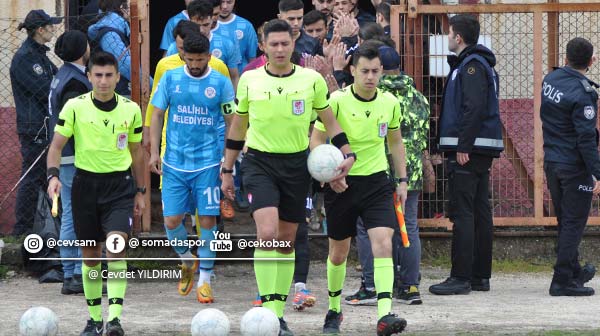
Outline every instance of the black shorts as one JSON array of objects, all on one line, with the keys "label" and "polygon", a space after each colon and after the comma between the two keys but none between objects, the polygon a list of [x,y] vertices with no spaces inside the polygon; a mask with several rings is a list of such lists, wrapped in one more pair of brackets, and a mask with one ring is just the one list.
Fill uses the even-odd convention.
[{"label": "black shorts", "polygon": [[123,232],[129,235],[131,230],[133,219],[134,198],[136,193],[135,182],[130,171],[99,174],[77,169],[73,179],[72,188],[72,211],[75,231],[77,239],[88,240],[105,241],[107,233],[114,231]]},{"label": "black shorts", "polygon": [[306,213],[305,206],[310,182],[311,182],[307,167],[307,151],[290,154],[275,154],[262,152],[249,148],[244,155],[241,165],[243,176],[243,183],[245,190],[248,194],[248,198],[252,212],[262,208],[271,207],[278,207],[279,219],[290,222],[299,223],[306,221]]},{"label": "black shorts", "polygon": [[346,176],[346,182],[348,185],[347,191],[337,194],[326,184],[324,202],[326,211],[327,221],[328,237],[337,240],[343,240],[356,235],[356,220],[361,217],[367,229],[378,227],[386,227],[395,228],[397,221],[393,200],[394,185],[385,172],[380,172],[367,176]]}]

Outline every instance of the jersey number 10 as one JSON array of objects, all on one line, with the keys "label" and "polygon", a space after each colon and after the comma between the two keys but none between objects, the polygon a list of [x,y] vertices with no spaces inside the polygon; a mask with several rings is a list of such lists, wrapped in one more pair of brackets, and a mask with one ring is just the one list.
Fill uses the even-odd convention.
[{"label": "jersey number 10", "polygon": [[213,188],[209,187],[204,190],[203,195],[206,195],[207,199],[207,203],[208,205],[219,204],[220,202],[220,189],[219,187],[215,187]]}]

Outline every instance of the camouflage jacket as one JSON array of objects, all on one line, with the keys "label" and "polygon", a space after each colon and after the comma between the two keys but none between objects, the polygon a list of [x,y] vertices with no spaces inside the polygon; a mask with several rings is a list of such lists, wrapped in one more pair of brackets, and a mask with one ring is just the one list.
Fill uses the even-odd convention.
[{"label": "camouflage jacket", "polygon": [[422,154],[427,147],[429,134],[429,120],[430,110],[427,98],[414,87],[414,80],[408,75],[403,74],[399,75],[384,75],[380,80],[378,87],[384,91],[394,94],[399,100],[402,117],[401,127],[401,131],[406,152],[407,176],[409,180],[408,185],[408,190],[422,190],[423,179]]}]

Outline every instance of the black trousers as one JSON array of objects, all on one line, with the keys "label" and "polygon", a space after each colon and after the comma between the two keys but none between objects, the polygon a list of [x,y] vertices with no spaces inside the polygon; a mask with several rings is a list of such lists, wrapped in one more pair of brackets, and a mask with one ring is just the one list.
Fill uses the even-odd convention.
[{"label": "black trousers", "polygon": [[[16,222],[12,234],[17,235],[25,234],[32,229],[35,215],[39,188],[46,189],[46,153],[45,153],[31,169],[21,183],[17,192],[15,212]],[[21,134],[19,137],[21,147],[20,150],[22,158],[22,167],[21,176],[23,176],[39,155],[43,152],[47,145],[47,141],[34,136]]]},{"label": "black trousers", "polygon": [[448,215],[453,224],[453,231],[451,255],[452,263],[451,276],[466,280],[473,278],[480,278],[489,279],[491,275],[493,232],[492,212],[489,201],[489,173],[493,158],[486,156],[471,154],[469,162],[463,166],[457,164],[455,155],[448,155],[448,181],[449,203]]},{"label": "black trousers", "polygon": [[593,183],[592,177],[584,166],[551,162],[545,162],[544,166],[548,186],[552,199],[558,221],[557,259],[554,268],[553,282],[565,285],[578,277],[581,269],[578,259],[578,249],[588,218],[591,206]]}]

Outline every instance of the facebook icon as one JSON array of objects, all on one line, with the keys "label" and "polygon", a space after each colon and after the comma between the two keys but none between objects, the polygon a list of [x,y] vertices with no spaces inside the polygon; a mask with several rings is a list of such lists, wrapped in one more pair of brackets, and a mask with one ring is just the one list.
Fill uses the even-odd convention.
[{"label": "facebook icon", "polygon": [[106,238],[106,248],[110,253],[114,253],[115,254],[120,253],[124,250],[125,246],[125,240],[121,235],[117,234],[112,234]]}]

